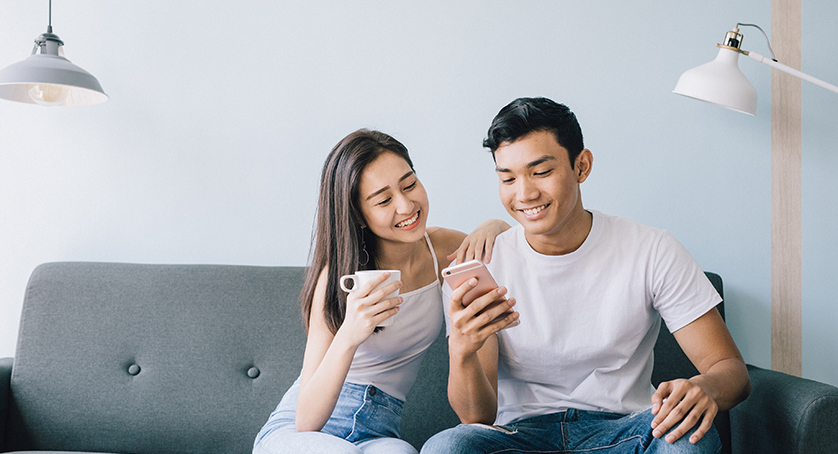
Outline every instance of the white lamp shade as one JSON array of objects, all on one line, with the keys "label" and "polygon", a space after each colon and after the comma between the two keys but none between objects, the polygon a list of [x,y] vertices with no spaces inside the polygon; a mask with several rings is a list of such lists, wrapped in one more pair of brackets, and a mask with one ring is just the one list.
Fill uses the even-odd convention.
[{"label": "white lamp shade", "polygon": [[738,61],[739,53],[733,50],[721,47],[715,60],[684,72],[679,79],[673,92],[685,96],[755,116],[758,96],[755,89],[738,67]]},{"label": "white lamp shade", "polygon": [[53,104],[65,106],[87,105],[103,103],[108,99],[97,79],[86,71],[73,64],[65,58],[57,55],[45,54],[35,54],[22,61],[11,65],[0,71],[0,98],[20,102],[37,104],[30,92],[34,85],[62,92],[63,100]]}]

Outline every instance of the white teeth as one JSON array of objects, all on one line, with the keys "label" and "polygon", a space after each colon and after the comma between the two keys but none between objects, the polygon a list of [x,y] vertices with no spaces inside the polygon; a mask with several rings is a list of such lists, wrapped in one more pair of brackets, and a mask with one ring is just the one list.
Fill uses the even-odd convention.
[{"label": "white teeth", "polygon": [[546,208],[546,204],[538,207],[530,209],[523,209],[522,211],[526,214],[530,216],[537,214],[545,208]]},{"label": "white teeth", "polygon": [[401,228],[406,227],[411,225],[417,221],[419,216],[419,212],[417,211],[412,217],[396,225],[396,227]]}]

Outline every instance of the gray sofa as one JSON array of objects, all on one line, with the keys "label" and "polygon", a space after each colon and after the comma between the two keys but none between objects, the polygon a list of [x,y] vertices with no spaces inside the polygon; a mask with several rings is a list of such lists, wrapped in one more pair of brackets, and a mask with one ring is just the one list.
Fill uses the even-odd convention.
[{"label": "gray sofa", "polygon": [[[299,267],[273,267],[91,263],[48,263],[35,268],[26,291],[15,358],[0,359],[0,452],[195,453],[249,454],[254,437],[300,369],[305,341],[297,300],[305,269]],[[833,453],[838,445],[838,388],[752,367],[752,396],[744,403],[716,420],[729,452],[781,453]],[[446,400],[447,346],[441,335],[428,355],[404,409],[402,436],[418,448],[431,435],[458,422]],[[654,382],[691,374],[691,366],[666,330],[662,330],[656,351]],[[708,274],[721,292],[721,278]]]}]

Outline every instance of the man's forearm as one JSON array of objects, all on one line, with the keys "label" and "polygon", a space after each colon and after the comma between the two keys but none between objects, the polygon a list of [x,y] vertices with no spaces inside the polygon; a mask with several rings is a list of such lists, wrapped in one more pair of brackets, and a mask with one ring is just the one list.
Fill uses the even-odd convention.
[{"label": "man's forearm", "polygon": [[702,387],[708,395],[712,397],[721,411],[728,411],[746,398],[750,392],[750,378],[744,363],[740,358],[731,358],[720,361],[712,366],[706,373],[695,376],[689,380]]},{"label": "man's forearm", "polygon": [[448,396],[452,408],[464,424],[476,423],[493,424],[496,418],[497,410],[497,392],[488,379],[476,352],[461,359],[456,358],[452,355],[450,359],[450,367],[448,385]]}]

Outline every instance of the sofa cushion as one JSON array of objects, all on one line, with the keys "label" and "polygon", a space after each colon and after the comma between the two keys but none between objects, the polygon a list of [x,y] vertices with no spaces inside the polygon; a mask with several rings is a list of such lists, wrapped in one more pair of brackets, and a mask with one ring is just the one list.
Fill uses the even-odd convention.
[{"label": "sofa cushion", "polygon": [[305,270],[301,267],[270,267],[149,265],[101,263],[55,263],[39,266],[33,273],[27,289],[11,383],[11,397],[6,449],[33,450],[153,453],[248,453],[256,434],[284,392],[300,372],[306,336],[301,322],[298,298]]}]

